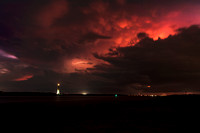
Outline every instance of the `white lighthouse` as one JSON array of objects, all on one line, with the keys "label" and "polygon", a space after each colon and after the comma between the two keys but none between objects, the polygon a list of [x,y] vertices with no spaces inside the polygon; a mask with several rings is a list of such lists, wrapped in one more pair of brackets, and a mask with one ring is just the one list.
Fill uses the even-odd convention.
[{"label": "white lighthouse", "polygon": [[59,95],[60,95],[60,83],[58,83],[57,86],[57,90],[56,94]]}]

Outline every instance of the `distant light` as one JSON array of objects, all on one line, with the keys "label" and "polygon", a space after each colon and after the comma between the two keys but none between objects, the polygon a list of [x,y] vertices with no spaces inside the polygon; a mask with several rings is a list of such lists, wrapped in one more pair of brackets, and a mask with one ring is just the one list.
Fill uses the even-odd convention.
[{"label": "distant light", "polygon": [[147,86],[147,88],[151,88],[151,86]]},{"label": "distant light", "polygon": [[55,94],[60,95],[60,91],[61,90],[57,89],[57,93]]},{"label": "distant light", "polygon": [[152,97],[156,97],[158,95],[149,95]]},{"label": "distant light", "polygon": [[87,95],[87,93],[82,93],[82,95]]},{"label": "distant light", "polygon": [[58,83],[57,86],[57,90],[56,94],[59,95],[60,95],[60,83]]},{"label": "distant light", "polygon": [[117,93],[116,95],[115,93],[115,97],[118,97]]}]

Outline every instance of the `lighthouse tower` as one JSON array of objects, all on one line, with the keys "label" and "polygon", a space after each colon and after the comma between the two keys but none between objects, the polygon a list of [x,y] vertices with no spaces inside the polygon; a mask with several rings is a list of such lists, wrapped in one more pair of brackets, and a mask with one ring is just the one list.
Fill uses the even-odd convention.
[{"label": "lighthouse tower", "polygon": [[60,95],[60,83],[58,83],[57,86],[57,90],[56,94],[59,95]]}]

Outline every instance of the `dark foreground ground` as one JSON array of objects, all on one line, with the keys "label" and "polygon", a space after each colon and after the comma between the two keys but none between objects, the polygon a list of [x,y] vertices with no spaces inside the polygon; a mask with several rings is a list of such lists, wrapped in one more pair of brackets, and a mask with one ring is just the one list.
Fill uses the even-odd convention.
[{"label": "dark foreground ground", "polygon": [[200,96],[194,95],[189,95],[187,96],[178,96],[156,97],[136,97],[120,96],[116,98],[113,96],[45,96],[0,96],[0,120],[2,124],[0,126],[0,132],[3,133],[9,132],[16,133],[26,132],[27,133],[68,133],[119,133],[160,133],[199,132],[200,124],[199,120],[200,108],[199,110],[200,102]]}]

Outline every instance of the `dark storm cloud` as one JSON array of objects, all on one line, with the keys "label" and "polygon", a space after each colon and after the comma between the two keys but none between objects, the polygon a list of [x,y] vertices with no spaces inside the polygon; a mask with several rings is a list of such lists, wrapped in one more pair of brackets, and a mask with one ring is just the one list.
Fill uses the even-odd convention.
[{"label": "dark storm cloud", "polygon": [[[108,43],[94,43],[100,39],[106,39],[110,40],[113,36],[120,36],[113,32],[119,30],[119,26],[124,27],[123,21],[126,19],[130,21],[133,15],[140,16],[147,16],[152,15],[150,10],[154,9],[154,4],[152,4],[148,1],[125,1],[121,0],[111,1],[89,1],[91,0],[83,1],[78,0],[76,1],[70,1],[62,0],[56,1],[50,0],[38,1],[10,0],[8,1],[1,1],[0,18],[0,29],[1,27],[0,35],[3,41],[0,48],[17,56],[22,60],[29,64],[29,63],[35,65],[43,63],[44,67],[56,69],[59,66],[63,66],[63,60],[67,59],[68,60],[77,56],[82,57],[91,53],[99,51],[99,46],[103,49],[108,48],[116,44]],[[137,4],[141,5],[150,7],[148,9],[142,8]],[[162,4],[157,1],[151,3],[155,3]],[[105,31],[110,28],[110,31]],[[167,12],[162,11],[163,14]]]},{"label": "dark storm cloud", "polygon": [[[1,1],[0,18],[1,19],[0,24],[0,40],[1,42],[0,49],[15,55],[22,61],[28,64],[38,67],[49,69],[56,71],[62,72],[69,68],[63,68],[65,61],[70,60],[76,57],[81,57],[88,54],[93,47],[92,46],[94,42],[100,39],[110,39],[110,37],[94,32],[86,27],[88,25],[82,25],[81,22],[84,22],[84,15],[81,15],[82,10],[75,4],[77,10],[73,10],[73,7],[69,7],[69,2],[73,6],[73,2],[70,2],[64,0],[54,1],[35,1],[29,2],[20,0],[18,1],[11,0],[9,1]],[[87,23],[89,18],[85,17],[85,23]],[[67,25],[61,25],[62,22]],[[70,9],[72,12],[68,13]],[[79,24],[75,22],[80,22]]]},{"label": "dark storm cloud", "polygon": [[[164,37],[168,36],[178,26],[183,26],[199,22],[198,3],[194,0],[189,2],[185,0],[166,1],[152,0],[154,1],[144,0],[50,0],[36,0],[32,1],[22,0],[2,0],[0,3],[0,50],[4,51],[9,56],[16,57],[17,60],[10,59],[0,54],[0,82],[4,83],[3,88],[10,83],[10,88],[19,88],[24,91],[31,86],[29,91],[36,90],[33,85],[39,86],[40,81],[44,81],[42,90],[50,90],[54,84],[63,80],[63,85],[64,83],[67,89],[71,88],[71,92],[81,92],[83,88],[94,91],[110,92],[119,86],[122,88],[126,87],[130,88],[134,86],[141,87],[141,84],[161,84],[162,80],[149,72],[154,64],[149,64],[146,58],[154,55],[154,53],[146,54],[151,50],[163,56],[161,52],[154,50],[154,44],[166,42],[163,40],[154,41],[146,36],[155,38],[159,36]],[[136,47],[127,47],[130,41],[136,37],[138,32],[148,31],[147,35],[143,33],[137,35],[141,40]],[[110,63],[114,66],[100,64],[98,58]],[[161,66],[160,61],[155,56],[154,65]],[[117,48],[117,51],[111,48],[122,46],[124,48]],[[145,64],[150,66],[149,68],[141,67]],[[96,68],[87,68],[94,65],[96,64]],[[105,56],[99,56],[99,53],[107,55]],[[130,60],[136,60],[134,65]],[[121,77],[130,77],[127,79],[121,79]],[[185,21],[188,16],[193,16],[188,18],[189,21]],[[90,73],[95,71],[94,76]],[[193,5],[198,5],[193,9]],[[93,53],[97,53],[94,58]],[[159,71],[154,70],[157,74]],[[164,47],[157,49],[164,49]],[[142,55],[139,57],[136,55]],[[169,79],[167,81],[171,83]]]},{"label": "dark storm cloud", "polygon": [[111,37],[100,35],[96,33],[91,33],[93,32],[89,33],[85,35],[80,39],[80,43],[84,43],[85,41],[88,42],[93,42],[98,39],[110,39]]},{"label": "dark storm cloud", "polygon": [[[143,39],[134,46],[130,47],[124,47],[118,48],[115,52],[119,53],[117,57],[115,56],[102,56],[94,55],[98,58],[110,63],[111,67],[100,67],[96,66],[96,73],[98,76],[98,71],[103,71],[99,75],[109,79],[115,81],[116,84],[122,88],[125,88],[130,85],[133,89],[137,88],[137,85],[141,85],[141,91],[159,92],[166,91],[182,91],[187,88],[189,90],[198,90],[199,86],[200,74],[200,62],[199,64],[200,54],[199,52],[200,48],[200,38],[199,40],[200,32],[200,27],[195,25],[188,28],[183,28],[178,30],[178,34],[169,37],[165,39],[160,39],[156,41],[148,37]],[[152,85],[152,89],[146,87],[149,85]]]}]

